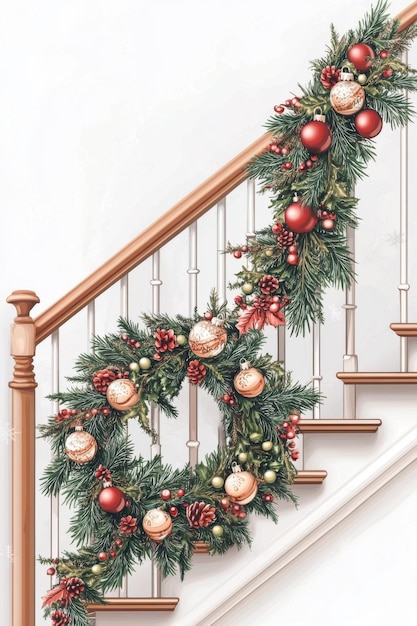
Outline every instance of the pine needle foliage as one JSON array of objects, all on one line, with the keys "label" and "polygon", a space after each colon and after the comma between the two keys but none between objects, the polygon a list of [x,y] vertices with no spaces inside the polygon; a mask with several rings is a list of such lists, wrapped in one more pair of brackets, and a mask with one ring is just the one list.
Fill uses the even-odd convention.
[{"label": "pine needle foliage", "polygon": [[[254,297],[260,297],[259,276],[270,275],[280,281],[276,296],[289,298],[284,310],[287,324],[293,334],[305,334],[315,321],[323,322],[322,296],[327,286],[343,288],[351,285],[355,278],[354,263],[346,239],[346,228],[357,228],[359,219],[356,213],[358,200],[352,197],[356,183],[367,175],[368,162],[376,159],[375,140],[358,133],[355,124],[355,116],[343,116],[331,107],[330,88],[322,82],[322,70],[333,68],[340,71],[346,68],[363,87],[366,99],[364,108],[375,110],[384,122],[393,128],[401,127],[412,120],[415,112],[406,94],[417,90],[417,73],[400,58],[410,47],[417,34],[415,25],[400,31],[398,21],[389,17],[385,0],[379,0],[362,19],[357,27],[340,36],[332,24],[330,30],[330,42],[323,56],[311,62],[312,76],[307,86],[298,85],[300,96],[281,105],[281,112],[274,113],[264,125],[274,136],[269,150],[253,159],[248,168],[249,175],[259,181],[260,193],[270,193],[273,221],[268,232],[278,221],[285,227],[285,212],[296,194],[301,202],[310,208],[319,220],[310,232],[295,233],[295,244],[298,248],[298,264],[289,267],[286,260],[288,251],[277,246],[277,238],[272,235],[271,242],[265,239],[265,228],[258,232],[247,248],[248,262],[238,276],[239,280],[232,286],[239,289],[246,283],[253,284],[253,292],[242,296],[244,305],[250,308]],[[303,147],[300,137],[301,131],[317,112],[325,115],[332,134],[331,146],[326,152],[313,155]],[[374,52],[371,67],[365,72],[356,69],[348,58],[349,48],[358,43],[368,44]],[[334,214],[334,230],[323,229],[323,210]],[[242,247],[230,244],[227,252],[235,252]],[[290,169],[285,168],[289,161]]]}]

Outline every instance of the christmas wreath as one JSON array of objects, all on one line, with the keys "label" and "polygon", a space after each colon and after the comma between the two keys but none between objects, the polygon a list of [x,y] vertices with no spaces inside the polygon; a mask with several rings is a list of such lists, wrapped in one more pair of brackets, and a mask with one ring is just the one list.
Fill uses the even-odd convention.
[{"label": "christmas wreath", "polygon": [[[277,520],[274,498],[295,499],[290,487],[296,473],[293,462],[298,456],[295,440],[301,413],[312,408],[321,399],[311,388],[293,382],[280,364],[262,351],[264,325],[288,324],[294,333],[303,332],[313,321],[322,320],[322,289],[330,285],[345,287],[354,279],[353,263],[346,241],[346,227],[357,227],[353,186],[366,171],[366,164],[375,154],[372,139],[380,132],[384,120],[393,127],[405,124],[413,114],[404,91],[417,89],[415,73],[397,57],[409,47],[417,32],[414,26],[400,32],[398,21],[388,19],[386,2],[379,2],[357,27],[340,38],[332,27],[330,44],[325,57],[313,62],[311,84],[277,107],[267,125],[275,137],[268,151],[253,160],[248,170],[272,196],[273,223],[257,233],[253,241],[244,246],[227,247],[236,258],[246,255],[251,263],[241,269],[230,289],[241,289],[230,311],[212,292],[206,313],[191,316],[141,315],[141,325],[120,318],[117,333],[94,338],[91,353],[79,355],[68,391],[49,396],[63,407],[40,428],[41,436],[50,440],[53,456],[42,477],[42,490],[47,496],[61,494],[68,505],[76,508],[69,531],[79,551],[65,552],[56,559],[42,559],[55,582],[42,600],[46,616],[50,616],[54,626],[89,626],[87,604],[103,602],[103,593],[119,586],[136,563],[152,556],[164,576],[189,570],[196,541],[203,541],[212,555],[250,542],[246,514],[253,512]],[[147,416],[151,402],[170,418],[178,416],[174,402],[187,378],[190,384],[206,389],[222,413],[226,442],[194,467],[174,468],[164,464],[160,455],[150,460],[136,456],[124,424],[134,418],[154,441],[158,441]]]}]

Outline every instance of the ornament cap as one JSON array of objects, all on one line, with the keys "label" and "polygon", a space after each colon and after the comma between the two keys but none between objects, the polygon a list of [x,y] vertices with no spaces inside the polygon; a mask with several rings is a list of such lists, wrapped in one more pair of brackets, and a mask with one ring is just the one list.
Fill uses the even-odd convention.
[{"label": "ornament cap", "polygon": [[241,358],[240,361],[240,370],[242,371],[247,370],[251,368],[251,364],[250,362],[243,358]]},{"label": "ornament cap", "polygon": [[354,76],[352,72],[350,72],[350,70],[348,66],[343,66],[342,69],[340,76],[340,80],[343,81],[352,81],[354,80]]},{"label": "ornament cap", "polygon": [[314,114],[313,121],[315,121],[326,122],[326,118],[325,115],[323,115],[321,107],[316,107]]},{"label": "ornament cap", "polygon": [[225,323],[225,321],[220,314],[219,316],[215,317],[214,317],[210,320],[212,324],[219,327],[223,327]]},{"label": "ornament cap", "polygon": [[233,462],[231,468],[232,466],[232,471],[233,473],[237,473],[242,472],[242,469],[240,465],[235,462]]}]

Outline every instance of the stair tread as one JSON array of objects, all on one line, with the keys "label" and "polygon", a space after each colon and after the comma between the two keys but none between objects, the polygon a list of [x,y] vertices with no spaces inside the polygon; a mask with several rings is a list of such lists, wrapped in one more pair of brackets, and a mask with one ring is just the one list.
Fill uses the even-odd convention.
[{"label": "stair tread", "polygon": [[299,470],[292,484],[322,484],[327,475],[327,471],[323,470]]},{"label": "stair tread", "polygon": [[339,372],[335,375],[346,384],[412,384],[417,383],[417,372]]},{"label": "stair tread", "polygon": [[391,323],[390,327],[398,336],[405,337],[417,337],[417,323]]},{"label": "stair tread", "polygon": [[352,420],[342,419],[331,420],[325,419],[302,419],[298,425],[301,433],[346,433],[369,432],[376,432],[382,423],[380,419],[356,419]]},{"label": "stair tread", "polygon": [[99,604],[93,603],[88,605],[88,612],[107,611],[173,611],[176,607],[179,601],[179,597],[164,597],[154,598],[150,597],[128,598],[105,598],[106,604]]}]

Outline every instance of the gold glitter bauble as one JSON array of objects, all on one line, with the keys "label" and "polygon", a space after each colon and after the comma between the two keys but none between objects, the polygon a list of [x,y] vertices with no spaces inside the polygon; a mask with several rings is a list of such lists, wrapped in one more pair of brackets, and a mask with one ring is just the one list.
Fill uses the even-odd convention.
[{"label": "gold glitter bauble", "polygon": [[136,390],[136,386],[134,382],[128,379],[116,379],[111,382],[107,388],[106,395],[108,402],[114,409],[122,411],[127,410],[133,406],[137,402],[139,398]]},{"label": "gold glitter bauble", "polygon": [[232,469],[232,473],[226,479],[224,487],[226,492],[232,501],[241,505],[247,504],[253,500],[257,494],[258,486],[256,478],[250,472],[242,471],[239,465],[235,465]]},{"label": "gold glitter bauble", "polygon": [[342,72],[340,76],[340,81],[333,86],[330,92],[330,102],[333,109],[338,113],[345,116],[350,116],[355,114],[363,108],[365,101],[365,92],[361,85],[353,80],[353,75],[349,72],[343,72],[343,70],[349,68],[342,68]]},{"label": "gold glitter bauble", "polygon": [[65,445],[65,454],[73,461],[80,464],[85,464],[92,460],[96,455],[98,446],[94,437],[87,432],[81,429],[77,429],[66,438]]},{"label": "gold glitter bauble", "polygon": [[142,524],[144,530],[149,537],[155,541],[159,541],[168,536],[172,529],[172,520],[169,514],[159,509],[152,509],[146,513],[143,519]]},{"label": "gold glitter bauble", "polygon": [[197,323],[191,330],[188,339],[190,349],[197,357],[204,358],[212,358],[221,353],[225,346],[227,341],[227,333],[222,324],[222,321],[214,317],[211,321],[205,320]]},{"label": "gold glitter bauble", "polygon": [[263,390],[265,386],[265,379],[262,373],[258,369],[251,367],[251,365],[248,361],[242,360],[240,367],[240,371],[234,376],[234,387],[239,394],[245,397],[252,398],[258,396]]}]

